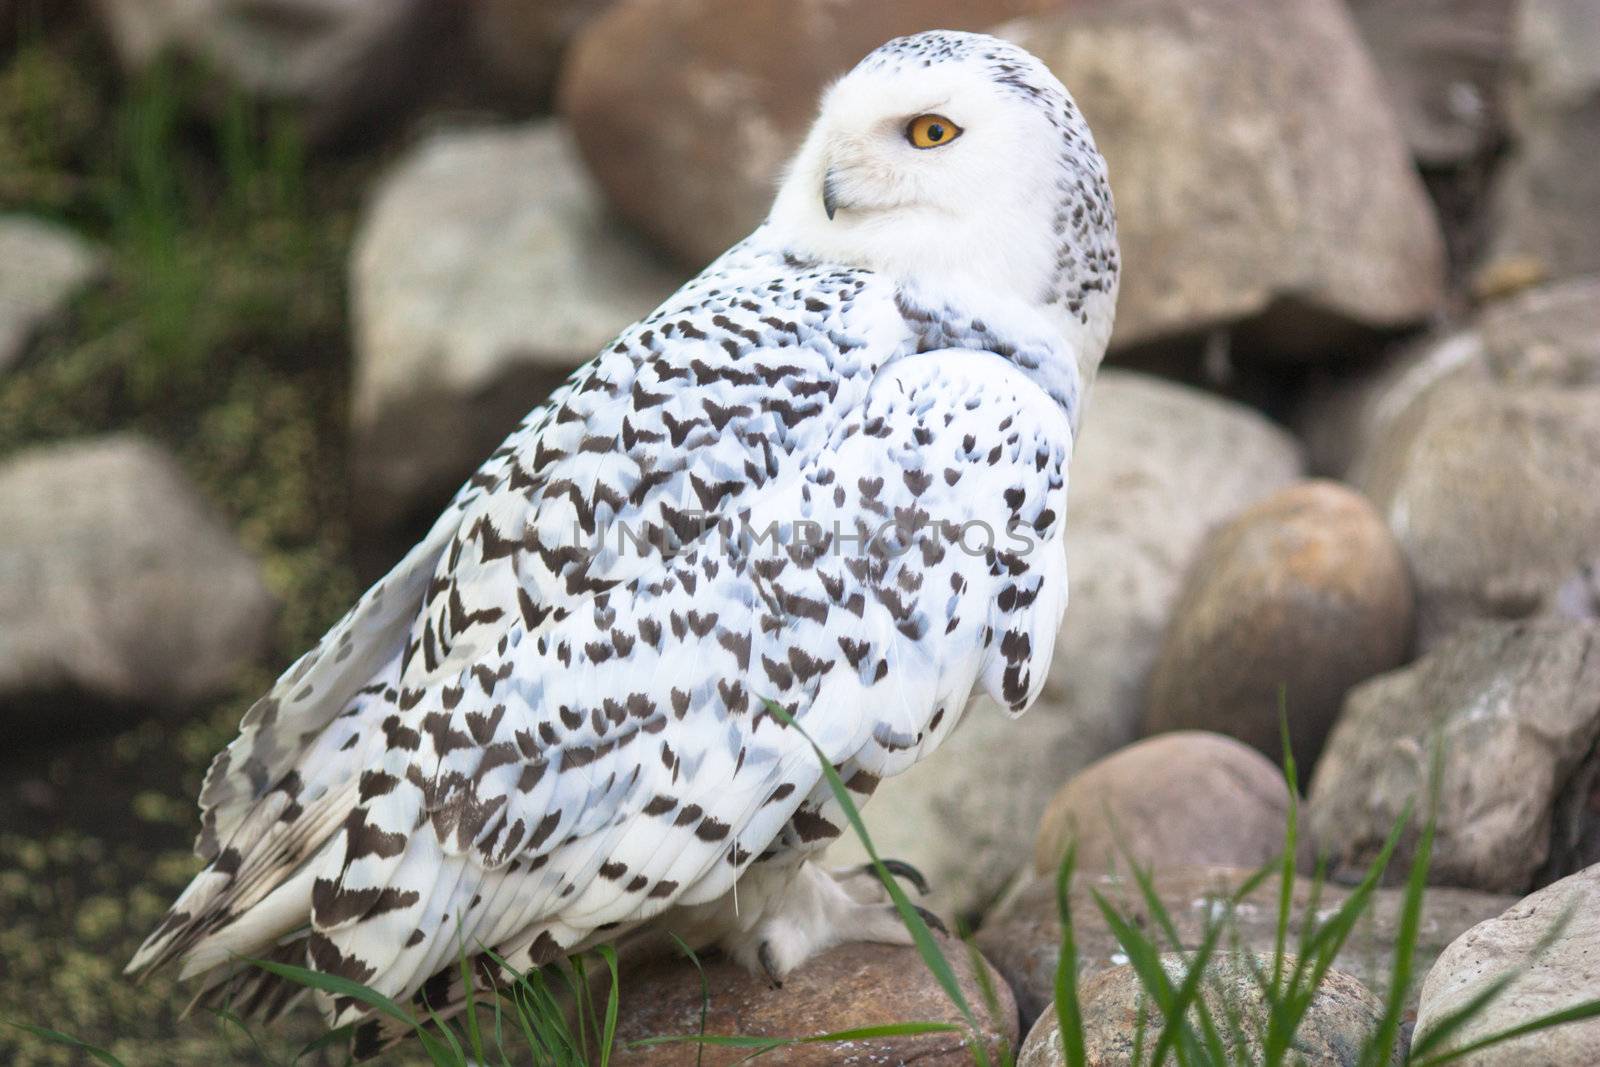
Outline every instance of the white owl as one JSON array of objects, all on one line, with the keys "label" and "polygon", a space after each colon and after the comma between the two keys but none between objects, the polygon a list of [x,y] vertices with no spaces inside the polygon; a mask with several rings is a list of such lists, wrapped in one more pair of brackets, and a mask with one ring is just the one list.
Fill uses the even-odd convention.
[{"label": "white owl", "polygon": [[[526,968],[599,943],[668,930],[776,976],[843,940],[907,941],[906,931],[882,895],[812,862],[844,825],[804,730],[863,802],[883,777],[904,771],[948,737],[977,689],[1018,714],[1042,686],[1067,598],[1062,534],[1069,459],[1082,403],[1111,331],[1120,263],[1105,165],[1070,95],[1043,64],[1014,45],[982,35],[935,31],[886,43],[830,89],[765,223],[571,377],[470,479],[429,534],[252,708],[205,780],[199,855],[208,862],[129,966],[137,972],[177,959],[211,996],[271,1017],[299,992],[236,959],[260,955],[299,962],[452,1012],[457,952],[491,950]],[[334,998],[321,1004],[333,1025],[357,1020],[363,1053],[387,1039],[362,1005]],[[770,714],[766,700],[784,707],[801,731]]]}]

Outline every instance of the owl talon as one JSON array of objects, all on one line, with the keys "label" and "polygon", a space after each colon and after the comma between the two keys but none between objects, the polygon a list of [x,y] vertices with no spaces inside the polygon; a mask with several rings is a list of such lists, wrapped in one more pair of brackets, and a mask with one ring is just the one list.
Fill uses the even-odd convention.
[{"label": "owl talon", "polygon": [[[910,882],[920,895],[926,896],[932,891],[927,879],[917,868],[906,862],[894,859],[883,859],[882,867],[892,876]],[[875,873],[875,868],[872,863],[862,865],[861,873]]]},{"label": "owl talon", "polygon": [[914,910],[929,928],[945,936],[949,936],[949,930],[938,916],[927,909],[913,904]]},{"label": "owl talon", "polygon": [[770,942],[763,941],[759,946],[757,951],[758,959],[773,989],[781,989],[783,985]]}]

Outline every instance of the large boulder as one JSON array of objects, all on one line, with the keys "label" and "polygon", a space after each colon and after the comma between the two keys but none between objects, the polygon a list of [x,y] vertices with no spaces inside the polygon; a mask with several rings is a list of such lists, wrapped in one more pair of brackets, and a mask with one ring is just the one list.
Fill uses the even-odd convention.
[{"label": "large boulder", "polygon": [[982,30],[1002,19],[1059,5],[1063,0],[632,0],[613,6],[578,35],[564,67],[560,97],[586,159],[613,204],[625,217],[695,270],[751,231],[767,214],[782,170],[814,118],[822,89],[888,38],[929,29]]},{"label": "large boulder", "polygon": [[677,286],[681,273],[664,267],[605,213],[561,123],[548,121],[521,127],[441,132],[419,146],[383,181],[356,239],[352,271],[356,358],[352,423],[357,512],[369,526],[382,529],[431,514],[536,403],[625,327],[645,315]]},{"label": "large boulder", "polygon": [[[1057,788],[1076,772],[1137,738],[1147,680],[1184,575],[1210,531],[1242,509],[1299,478],[1303,461],[1296,441],[1255,412],[1189,388],[1115,370],[1100,374],[1072,462],[1067,544],[1070,602],[1042,697],[1033,711],[1014,722],[984,701],[974,708],[941,749],[904,776],[885,781],[864,814],[880,852],[914,862],[932,879],[939,904],[966,910],[990,900],[1027,858],[1035,826]],[[847,836],[833,854],[859,861],[860,846]]]},{"label": "large boulder", "polygon": [[[1366,682],[1351,693],[1310,783],[1310,821],[1335,877],[1358,878],[1409,806],[1413,825],[1426,818],[1435,750],[1441,768],[1430,879],[1435,883],[1503,892],[1525,892],[1539,876],[1566,873],[1549,869],[1553,814],[1600,735],[1600,623],[1537,619],[1522,623],[1485,623],[1466,628],[1412,666]],[[1409,863],[1415,832],[1403,836],[1397,855],[1399,864]]]},{"label": "large boulder", "polygon": [[1004,26],[1001,31],[1047,61],[1072,89],[1108,162],[1125,265],[1113,349],[1194,337],[1220,327],[1235,328],[1235,346],[1278,356],[1335,356],[1370,332],[1422,321],[1440,304],[1444,278],[1443,244],[1434,213],[1385,98],[1385,89],[1343,3],[1336,0],[1099,0]]},{"label": "large boulder", "polygon": [[[1079,996],[1086,1061],[1096,1067],[1142,1067],[1165,1021],[1132,965],[1120,966],[1082,981]],[[1294,1063],[1309,1067],[1358,1067],[1362,1046],[1377,1032],[1383,1013],[1383,1002],[1357,980],[1337,970],[1329,970],[1317,988],[1294,1035]],[[1220,953],[1209,966],[1199,997],[1213,1020],[1237,1018],[1245,1024],[1238,1030],[1219,1024],[1220,1039],[1230,1060],[1256,1061],[1263,1053],[1261,1035],[1271,1006],[1258,976],[1273,969],[1272,956],[1257,954],[1250,960],[1237,953]],[[1017,1067],[1066,1067],[1059,1022],[1053,1007],[1032,1028],[1017,1059]],[[1173,986],[1181,983],[1188,967],[1185,956],[1168,953],[1159,962]],[[1398,1053],[1380,1062],[1401,1063]],[[1198,1027],[1197,1014],[1189,1019]]]},{"label": "large boulder", "polygon": [[1526,0],[1518,6],[1516,70],[1509,99],[1513,149],[1496,182],[1489,249],[1478,280],[1488,292],[1517,277],[1565,277],[1600,271],[1600,165],[1600,19],[1591,0]]},{"label": "large boulder", "polygon": [[1375,446],[1439,385],[1455,382],[1481,382],[1515,387],[1536,386],[1580,387],[1600,385],[1600,274],[1543,286],[1488,305],[1466,325],[1400,348],[1373,366],[1352,370],[1331,369],[1316,375],[1296,417],[1296,428],[1307,443],[1313,470],[1362,483]]},{"label": "large boulder", "polygon": [[[622,972],[617,1042],[609,1061],[622,1067],[725,1067],[750,1057],[752,1049],[685,1042],[629,1047],[630,1043],[653,1037],[706,1034],[752,1037],[801,1037],[910,1022],[934,1022],[964,1027],[962,1032],[876,1037],[793,1046],[761,1058],[795,1067],[827,1067],[843,1063],[911,1063],[955,1067],[973,1063],[962,1016],[912,947],[851,943],[828,950],[786,975],[780,988],[725,958],[701,962],[699,969],[688,960],[662,960]],[[996,1062],[1018,1042],[1016,1006],[1004,982],[979,956],[975,962],[988,971],[984,984],[976,976],[973,954],[957,940],[939,936],[938,941],[983,1029],[980,1035],[990,1062]],[[996,1004],[985,1005],[985,984],[995,992]]]},{"label": "large boulder", "polygon": [[[1561,880],[1520,901],[1498,916],[1481,922],[1450,944],[1428,973],[1422,987],[1415,1037],[1420,1041],[1443,1020],[1470,1003],[1494,983],[1511,978],[1509,987],[1445,1041],[1438,1051],[1446,1052],[1594,998],[1600,951],[1600,867],[1592,867]],[[1552,1065],[1600,1063],[1600,1019],[1589,1019],[1527,1034],[1454,1061],[1462,1067],[1488,1067],[1510,1063]]]},{"label": "large boulder", "polygon": [[103,253],[68,230],[23,216],[0,215],[0,372],[18,360],[39,331],[56,319],[83,289],[92,283],[106,269]]},{"label": "large boulder", "polygon": [[91,711],[182,708],[220,692],[242,667],[264,653],[275,608],[255,561],[243,551],[166,453],[136,438],[110,437],[28,450],[0,465],[0,643],[0,734],[64,728],[55,718],[71,714],[70,731]]},{"label": "large boulder", "polygon": [[[1264,880],[1234,906],[1228,904],[1255,873],[1253,869],[1197,866],[1159,868],[1152,873],[1156,893],[1178,933],[1178,946],[1188,953],[1202,945],[1207,922],[1228,911],[1229,943],[1257,953],[1274,951],[1281,883],[1275,875]],[[985,922],[976,937],[976,943],[1013,988],[1026,1030],[1051,1002],[1062,937],[1053,875],[1033,877],[1021,885]],[[1123,964],[1127,957],[1095,903],[1093,894],[1099,893],[1139,929],[1152,935],[1159,922],[1131,878],[1083,871],[1074,878],[1069,898],[1080,978],[1087,978]],[[1386,990],[1404,906],[1404,889],[1380,887],[1336,959],[1336,966],[1379,992]],[[1420,974],[1463,931],[1505,909],[1515,897],[1440,887],[1426,891],[1415,944],[1414,973]],[[1296,945],[1309,917],[1324,921],[1347,900],[1351,891],[1332,884],[1314,888],[1312,879],[1298,877],[1293,884],[1288,938]],[[1163,940],[1163,951],[1175,947]]]},{"label": "large boulder", "polygon": [[1453,383],[1433,390],[1376,445],[1362,476],[1362,487],[1385,516],[1409,564],[1417,595],[1418,643],[1428,649],[1471,620],[1562,614],[1596,615],[1595,570],[1600,557],[1600,387],[1506,387],[1480,383]]},{"label": "large boulder", "polygon": [[1361,495],[1333,481],[1300,483],[1259,502],[1212,535],[1187,578],[1152,677],[1145,726],[1148,731],[1213,730],[1245,741],[1276,761],[1281,758],[1280,696],[1298,766],[1308,773],[1351,686],[1402,664],[1412,634],[1412,597],[1404,559],[1382,518]]},{"label": "large boulder", "polygon": [[433,66],[438,46],[453,36],[440,30],[453,23],[455,5],[412,0],[94,0],[118,57],[128,70],[143,71],[168,55],[194,62],[252,96],[294,109],[314,139],[343,135],[365,120],[391,113],[415,96]]},{"label": "large boulder", "polygon": [[1504,83],[1512,57],[1516,0],[1433,0],[1400,4],[1390,0],[1350,0],[1357,23],[1386,83],[1388,95],[1413,155],[1427,167],[1454,167],[1494,149],[1504,133]]},{"label": "large boulder", "polygon": [[1034,872],[1053,874],[1071,846],[1080,871],[1126,870],[1130,862],[1150,869],[1201,864],[1256,868],[1280,853],[1284,847],[1289,803],[1288,787],[1278,767],[1252,748],[1219,734],[1185,730],[1142,741],[1106,756],[1071,778],[1052,799],[1042,819],[1034,851]]}]

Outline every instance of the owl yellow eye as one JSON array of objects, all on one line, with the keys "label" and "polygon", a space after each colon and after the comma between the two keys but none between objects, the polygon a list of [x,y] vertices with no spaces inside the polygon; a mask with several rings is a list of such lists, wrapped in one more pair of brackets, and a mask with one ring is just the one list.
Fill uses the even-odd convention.
[{"label": "owl yellow eye", "polygon": [[964,130],[948,119],[935,113],[917,117],[908,124],[906,131],[907,140],[917,149],[929,149],[947,144],[960,136]]}]

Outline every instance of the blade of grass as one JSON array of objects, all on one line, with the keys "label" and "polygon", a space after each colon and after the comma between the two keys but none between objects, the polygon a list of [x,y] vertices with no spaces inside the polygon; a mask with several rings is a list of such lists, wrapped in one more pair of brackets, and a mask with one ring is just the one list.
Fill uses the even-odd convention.
[{"label": "blade of grass", "polygon": [[1565,1024],[1600,1017],[1600,999],[1588,1001],[1538,1017],[1522,1024],[1506,1029],[1461,1047],[1421,1061],[1413,1061],[1412,1067],[1437,1067],[1515,1038]]},{"label": "blade of grass", "polygon": [[[705,1036],[709,1009],[709,985],[701,963],[693,949],[675,933],[668,934],[696,969],[701,984],[701,1005],[698,1032],[701,1036]],[[703,1063],[703,1046],[697,1050],[696,1065],[700,1067]]]},{"label": "blade of grass", "polygon": [[26,1032],[40,1039],[56,1044],[79,1049],[109,1067],[125,1067],[121,1060],[107,1050],[61,1032],[43,1027],[24,1023],[8,1022],[4,1024]]},{"label": "blade of grass", "polygon": [[619,1003],[619,977],[616,953],[610,946],[601,946],[597,951],[606,964],[609,971],[611,982],[607,998],[605,1021],[602,1042],[599,1050],[601,1067],[608,1067],[609,1059],[615,1040]]},{"label": "blade of grass", "polygon": [[1064,1061],[1068,1067],[1086,1067],[1087,1059],[1080,1002],[1078,996],[1077,951],[1070,904],[1070,887],[1075,864],[1076,845],[1072,842],[1058,868],[1056,878],[1056,902],[1061,930],[1061,945],[1054,981],[1054,997]]}]

